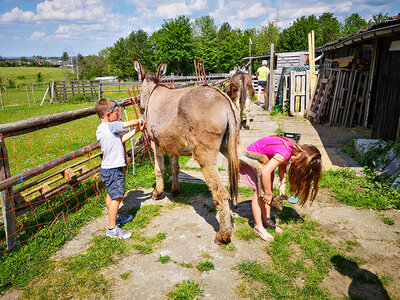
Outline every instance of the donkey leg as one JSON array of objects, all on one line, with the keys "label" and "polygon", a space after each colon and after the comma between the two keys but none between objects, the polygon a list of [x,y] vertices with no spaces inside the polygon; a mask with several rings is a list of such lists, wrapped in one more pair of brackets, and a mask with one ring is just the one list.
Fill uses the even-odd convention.
[{"label": "donkey leg", "polygon": [[161,198],[162,194],[164,191],[164,152],[156,146],[154,142],[152,142],[152,146],[154,153],[155,161],[155,165],[154,170],[156,178],[156,186],[154,190],[153,191],[153,199],[156,200]]},{"label": "donkey leg", "polygon": [[226,244],[230,242],[230,238],[232,233],[232,228],[230,211],[229,202],[229,194],[224,185],[219,174],[216,163],[217,159],[217,152],[206,151],[205,149],[199,153],[193,153],[193,158],[198,162],[201,167],[206,183],[211,191],[214,202],[216,206],[217,216],[219,218],[220,230],[216,234],[216,240],[220,243]]},{"label": "donkey leg", "polygon": [[179,169],[178,156],[171,156],[170,159],[170,169],[172,180],[172,186],[171,191],[173,196],[177,196],[180,192],[179,181],[178,177],[179,173]]}]

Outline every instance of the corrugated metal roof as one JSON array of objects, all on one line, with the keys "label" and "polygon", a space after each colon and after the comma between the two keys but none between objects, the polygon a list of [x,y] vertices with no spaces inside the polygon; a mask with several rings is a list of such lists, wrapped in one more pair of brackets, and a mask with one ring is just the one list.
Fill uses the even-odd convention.
[{"label": "corrugated metal roof", "polygon": [[370,26],[365,29],[361,29],[359,32],[349,36],[344,37],[332,42],[326,44],[322,46],[315,49],[316,52],[324,52],[336,49],[353,44],[375,39],[382,36],[390,35],[396,33],[400,33],[400,12],[398,15],[384,19],[379,23]]}]

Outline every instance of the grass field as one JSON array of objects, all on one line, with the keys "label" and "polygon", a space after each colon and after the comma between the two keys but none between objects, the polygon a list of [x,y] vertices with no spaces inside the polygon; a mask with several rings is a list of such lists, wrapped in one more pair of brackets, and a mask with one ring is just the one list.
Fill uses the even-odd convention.
[{"label": "grass field", "polygon": [[5,85],[9,88],[9,79],[11,79],[15,85],[19,86],[21,85],[37,83],[38,77],[38,73],[41,72],[43,83],[48,83],[54,80],[56,81],[63,80],[71,80],[74,78],[74,74],[71,69],[63,68],[36,67],[35,67],[0,67],[0,74],[1,84]]}]

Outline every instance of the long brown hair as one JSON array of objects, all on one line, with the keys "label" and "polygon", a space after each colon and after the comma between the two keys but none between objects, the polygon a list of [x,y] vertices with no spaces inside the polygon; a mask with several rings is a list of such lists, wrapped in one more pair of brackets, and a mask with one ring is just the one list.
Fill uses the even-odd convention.
[{"label": "long brown hair", "polygon": [[291,162],[288,173],[288,177],[290,184],[290,193],[301,199],[299,203],[303,206],[309,198],[312,202],[314,201],[319,189],[319,182],[321,177],[322,169],[321,153],[316,147],[310,144],[306,144],[302,145],[294,144],[292,155],[301,154],[298,160]]}]

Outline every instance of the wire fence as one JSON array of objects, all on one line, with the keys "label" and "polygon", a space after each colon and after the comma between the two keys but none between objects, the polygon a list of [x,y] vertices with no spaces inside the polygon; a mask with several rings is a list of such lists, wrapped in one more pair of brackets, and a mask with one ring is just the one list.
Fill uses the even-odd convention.
[{"label": "wire fence", "polygon": [[[4,254],[7,250],[19,247],[23,243],[35,238],[39,232],[45,230],[49,232],[71,220],[70,215],[78,211],[83,213],[89,207],[99,201],[104,200],[104,189],[99,174],[102,153],[96,140],[95,133],[98,123],[98,119],[94,114],[94,110],[87,109],[76,112],[75,117],[71,118],[71,114],[63,113],[54,122],[55,114],[50,125],[48,123],[49,115],[30,122],[34,128],[26,128],[24,122],[9,123],[0,128],[0,132],[8,129],[7,133],[0,133],[0,195],[1,199],[0,230],[0,255]],[[138,163],[152,157],[147,133],[145,130],[139,137],[126,143],[126,159],[128,163],[133,162]],[[132,88],[133,96],[119,101],[125,119],[139,118],[141,113],[139,102],[139,89]]]}]

